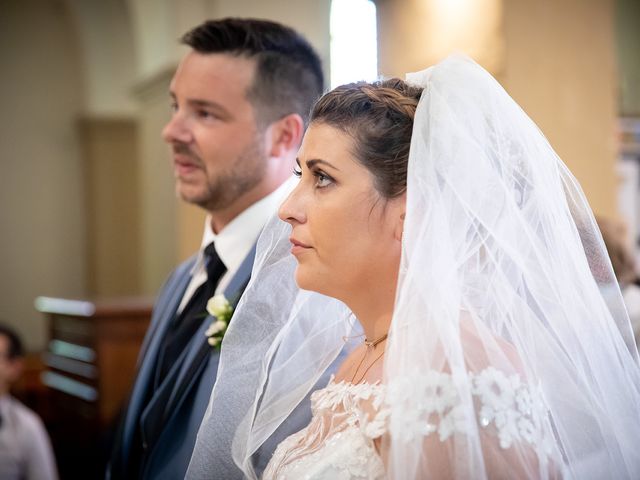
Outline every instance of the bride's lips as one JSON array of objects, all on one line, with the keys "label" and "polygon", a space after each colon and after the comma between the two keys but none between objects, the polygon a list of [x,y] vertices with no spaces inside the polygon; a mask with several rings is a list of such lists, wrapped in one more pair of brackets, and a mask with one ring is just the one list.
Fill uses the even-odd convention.
[{"label": "bride's lips", "polygon": [[292,237],[291,236],[290,241],[292,245],[291,252],[294,255],[296,255],[303,252],[304,251],[312,248],[312,247],[296,240],[296,239]]}]

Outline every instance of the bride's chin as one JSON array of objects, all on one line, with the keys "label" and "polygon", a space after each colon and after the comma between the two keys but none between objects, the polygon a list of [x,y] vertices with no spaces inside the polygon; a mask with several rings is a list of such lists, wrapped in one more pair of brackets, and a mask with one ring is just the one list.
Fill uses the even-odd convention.
[{"label": "bride's chin", "polygon": [[309,287],[309,279],[301,267],[298,265],[295,272],[295,280],[297,285],[300,289],[307,290],[314,290]]},{"label": "bride's chin", "polygon": [[295,272],[295,279],[297,286],[301,289],[315,292],[326,295],[326,292],[323,291],[322,287],[318,281],[318,275],[308,271],[309,270],[302,267],[302,269],[299,264]]}]

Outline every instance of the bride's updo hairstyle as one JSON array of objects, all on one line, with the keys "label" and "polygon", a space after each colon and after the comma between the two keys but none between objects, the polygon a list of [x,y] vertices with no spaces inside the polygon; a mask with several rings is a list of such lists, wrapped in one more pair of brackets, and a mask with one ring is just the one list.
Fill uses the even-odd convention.
[{"label": "bride's updo hairstyle", "polygon": [[362,82],[347,84],[338,87],[321,97],[312,109],[310,122],[325,124],[343,131],[353,139],[353,154],[363,166],[373,174],[375,188],[384,198],[391,199],[403,194],[406,190],[408,161],[415,111],[423,89],[409,84],[400,79],[395,78],[371,83]]}]

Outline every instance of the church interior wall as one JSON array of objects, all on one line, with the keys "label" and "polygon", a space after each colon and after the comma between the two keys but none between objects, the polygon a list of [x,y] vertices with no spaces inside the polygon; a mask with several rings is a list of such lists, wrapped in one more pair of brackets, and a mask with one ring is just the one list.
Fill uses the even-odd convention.
[{"label": "church interior wall", "polygon": [[616,50],[614,32],[615,1],[584,2],[580,0],[529,2],[525,0],[513,0],[505,3],[505,36],[506,54],[504,84],[509,92],[539,126],[556,151],[580,182],[594,210],[603,215],[616,217],[616,183],[615,163],[617,154],[615,140],[617,113],[617,91]]},{"label": "church interior wall", "polygon": [[61,2],[35,0],[3,2],[0,8],[0,63],[2,67],[0,97],[3,113],[0,119],[0,222],[2,233],[0,253],[0,318],[15,326],[22,334],[29,349],[42,348],[47,335],[43,320],[33,307],[33,300],[38,295],[67,296],[83,296],[86,292],[85,194],[78,134],[75,123],[82,111],[84,85],[78,42],[68,10]]},{"label": "church interior wall", "polygon": [[[329,24],[330,0],[290,2],[283,0],[27,0],[3,3],[0,9],[0,53],[4,65],[2,97],[8,115],[3,115],[0,146],[3,243],[0,253],[4,273],[0,287],[0,316],[18,327],[31,350],[41,349],[46,335],[42,318],[33,309],[33,298],[38,295],[80,296],[87,295],[154,294],[172,267],[192,253],[201,240],[203,213],[175,199],[169,153],[159,134],[170,114],[167,87],[184,48],[177,41],[186,30],[208,17],[249,16],[268,18],[292,25],[304,34],[319,51],[329,79]],[[492,72],[538,124],[581,182],[596,212],[616,215],[615,124],[619,109],[618,69],[615,58],[616,8],[627,0],[580,1],[470,0],[378,0],[379,71],[388,77],[419,69],[455,50],[467,52]],[[457,5],[458,12],[445,6]]]}]

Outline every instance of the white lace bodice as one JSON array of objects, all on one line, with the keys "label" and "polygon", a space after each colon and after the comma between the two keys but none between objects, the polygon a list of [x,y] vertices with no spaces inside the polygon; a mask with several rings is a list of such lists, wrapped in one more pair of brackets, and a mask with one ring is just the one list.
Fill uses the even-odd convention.
[{"label": "white lace bodice", "polygon": [[[311,397],[312,419],[307,427],[284,440],[277,448],[263,475],[263,480],[287,480],[291,479],[330,480],[382,479],[385,475],[384,466],[374,441],[389,431],[399,437],[436,436],[443,443],[466,425],[461,418],[460,400],[450,374],[432,371],[407,379],[407,384],[397,384],[388,390],[386,386],[379,384],[353,384],[331,380],[326,388],[314,392]],[[477,374],[470,374],[477,424],[494,439],[496,450],[508,449],[515,443],[530,445],[532,450],[545,457],[551,453],[552,443],[540,394],[521,380],[519,375],[509,375],[490,367]],[[409,412],[399,421],[390,421],[388,403],[402,402],[405,395],[418,395],[424,399],[422,412]],[[428,422],[418,421],[427,418]]]},{"label": "white lace bodice", "polygon": [[313,416],[310,424],[306,428],[284,440],[277,448],[263,475],[263,480],[308,479],[318,480],[323,479],[347,480],[358,479],[384,479],[384,467],[373,441],[385,432],[384,413],[381,408],[383,397],[383,385],[360,384],[356,385],[344,382],[335,383],[332,378],[327,387],[312,394],[311,403]]}]

